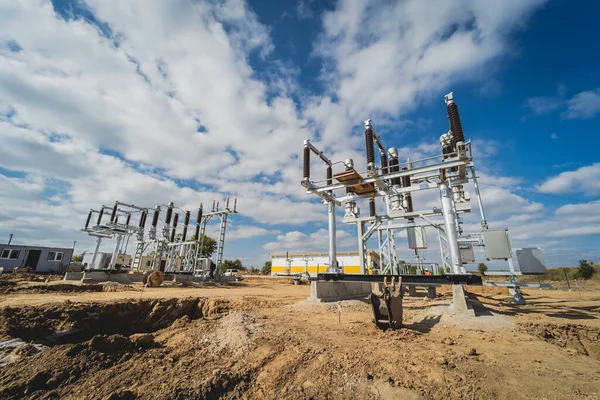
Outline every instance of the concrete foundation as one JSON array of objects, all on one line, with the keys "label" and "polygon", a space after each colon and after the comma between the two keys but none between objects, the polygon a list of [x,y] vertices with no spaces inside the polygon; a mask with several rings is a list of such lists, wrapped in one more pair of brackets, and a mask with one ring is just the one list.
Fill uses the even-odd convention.
[{"label": "concrete foundation", "polygon": [[464,291],[464,287],[461,285],[453,285],[453,300],[449,308],[450,313],[457,315],[475,316],[475,313],[472,307],[467,302],[466,297]]},{"label": "concrete foundation", "polygon": [[101,271],[91,271],[89,272],[67,272],[65,275],[64,280],[78,280],[85,283],[94,283],[111,281],[125,284],[130,283],[138,282],[142,282],[143,278],[143,274],[139,273],[134,274],[124,273],[115,273],[109,274],[105,272]]},{"label": "concrete foundation", "polygon": [[372,291],[372,287],[370,283],[356,282],[334,282],[312,281],[311,286],[309,301],[317,303],[326,302],[330,302],[344,300],[366,298]]},{"label": "concrete foundation", "polygon": [[73,272],[69,271],[67,272],[66,272],[63,280],[67,281],[69,280],[73,281],[74,280],[78,280],[79,282],[82,278],[83,280],[84,272]]}]

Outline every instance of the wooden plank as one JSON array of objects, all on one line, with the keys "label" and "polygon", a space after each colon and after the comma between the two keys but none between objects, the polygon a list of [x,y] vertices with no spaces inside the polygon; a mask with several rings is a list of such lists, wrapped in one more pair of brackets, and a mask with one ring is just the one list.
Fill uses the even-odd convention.
[{"label": "wooden plank", "polygon": [[333,175],[333,178],[337,180],[338,182],[352,184],[351,188],[354,193],[361,195],[375,193],[376,191],[373,183],[363,184],[359,182],[364,178],[354,169],[352,169],[347,171],[341,172]]}]

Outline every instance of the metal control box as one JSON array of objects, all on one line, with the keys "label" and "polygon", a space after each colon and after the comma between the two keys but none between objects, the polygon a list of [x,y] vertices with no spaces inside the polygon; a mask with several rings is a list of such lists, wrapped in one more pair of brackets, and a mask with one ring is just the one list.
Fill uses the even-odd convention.
[{"label": "metal control box", "polygon": [[547,273],[542,252],[540,248],[525,248],[521,249],[517,249],[516,252],[519,268],[522,274],[527,275],[543,275]]},{"label": "metal control box", "polygon": [[475,257],[474,250],[472,244],[459,244],[459,249],[461,257],[463,263],[470,263],[475,261]]},{"label": "metal control box", "polygon": [[510,246],[507,229],[487,229],[482,231],[482,236],[485,249],[485,257],[490,260],[495,259],[508,259],[512,257],[512,252]]},{"label": "metal control box", "polygon": [[407,230],[408,244],[410,249],[426,249],[427,245],[425,229],[422,227],[408,227]]}]

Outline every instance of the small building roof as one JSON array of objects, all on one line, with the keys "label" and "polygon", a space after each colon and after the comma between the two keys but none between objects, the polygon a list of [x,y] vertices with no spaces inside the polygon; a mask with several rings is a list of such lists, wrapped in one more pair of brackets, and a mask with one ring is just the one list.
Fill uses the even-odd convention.
[{"label": "small building roof", "polygon": [[70,251],[74,249],[70,247],[69,248],[61,247],[36,246],[30,245],[29,245],[7,244],[0,244],[0,247],[4,248],[19,249],[23,249],[44,250],[51,250],[66,251]]},{"label": "small building roof", "polygon": [[[275,258],[286,257],[286,256],[295,258],[300,257],[328,257],[330,252],[297,252],[293,253],[269,253],[270,258]],[[337,252],[337,256],[358,256],[360,252],[356,251],[347,251],[343,252]],[[367,250],[369,254],[379,258],[379,254],[375,251],[371,250]]]}]

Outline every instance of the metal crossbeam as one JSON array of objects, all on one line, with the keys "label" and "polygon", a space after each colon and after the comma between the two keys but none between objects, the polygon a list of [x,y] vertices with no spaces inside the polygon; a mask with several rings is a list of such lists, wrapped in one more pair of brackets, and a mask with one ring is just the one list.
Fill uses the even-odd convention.
[{"label": "metal crossbeam", "polygon": [[380,180],[387,180],[400,177],[409,176],[413,176],[424,173],[435,172],[435,176],[439,175],[439,169],[445,169],[463,167],[471,168],[472,164],[470,161],[464,161],[460,160],[450,161],[446,160],[446,161],[421,167],[416,167],[409,170],[404,170],[397,172],[380,175],[376,177],[365,178],[352,182],[352,181],[319,187],[312,185],[314,187],[309,189],[312,192],[318,192],[320,193],[344,188],[354,186],[358,184],[365,184],[374,183]]},{"label": "metal crossbeam", "polygon": [[369,275],[349,274],[319,273],[317,279],[320,281],[337,281],[356,282],[383,283],[386,278],[389,283],[393,277],[396,279],[401,278],[403,284],[425,286],[432,285],[457,284],[462,285],[481,286],[483,285],[481,276],[469,274],[455,274],[433,275]]}]

